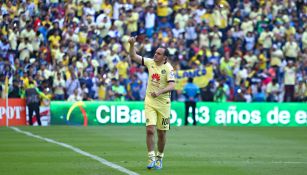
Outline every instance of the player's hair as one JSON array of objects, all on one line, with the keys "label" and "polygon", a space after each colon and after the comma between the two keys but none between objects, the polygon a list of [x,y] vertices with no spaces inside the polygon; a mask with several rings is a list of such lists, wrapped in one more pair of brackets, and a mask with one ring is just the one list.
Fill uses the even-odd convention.
[{"label": "player's hair", "polygon": [[167,48],[163,46],[159,48],[163,48],[164,50],[164,56],[169,57],[170,55],[168,48]]},{"label": "player's hair", "polygon": [[168,48],[167,48],[163,46],[159,47],[164,49],[164,56],[168,57],[165,59],[165,63],[164,64],[166,63],[168,58],[169,58],[170,54]]}]

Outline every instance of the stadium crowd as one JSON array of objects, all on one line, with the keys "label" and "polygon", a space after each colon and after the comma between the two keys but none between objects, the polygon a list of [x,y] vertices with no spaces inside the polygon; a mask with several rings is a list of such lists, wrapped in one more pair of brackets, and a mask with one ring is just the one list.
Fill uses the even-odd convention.
[{"label": "stadium crowd", "polygon": [[[5,76],[9,75],[10,92],[8,97],[22,97],[22,89],[29,87],[29,81],[34,81],[41,91],[54,100],[66,100],[70,101],[85,100],[144,100],[148,75],[147,70],[130,61],[128,57],[129,46],[127,42],[130,36],[137,36],[137,42],[138,53],[146,57],[153,57],[155,51],[160,45],[168,47],[171,56],[168,61],[178,70],[204,68],[208,66],[214,66],[214,77],[207,86],[201,88],[202,101],[244,101],[248,102],[257,101],[294,102],[292,101],[307,101],[307,0],[301,0],[157,0],[32,0],[8,0],[0,2],[0,88],[3,92]],[[172,96],[172,100],[185,101],[181,91],[177,90]]]}]

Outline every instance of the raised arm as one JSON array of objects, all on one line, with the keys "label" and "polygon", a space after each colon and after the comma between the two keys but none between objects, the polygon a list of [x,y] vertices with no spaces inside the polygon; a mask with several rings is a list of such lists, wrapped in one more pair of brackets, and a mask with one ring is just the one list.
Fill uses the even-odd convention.
[{"label": "raised arm", "polygon": [[130,58],[134,61],[140,64],[142,64],[142,57],[140,55],[136,54],[135,48],[134,45],[136,40],[135,37],[130,37],[128,41],[130,45],[129,54]]}]

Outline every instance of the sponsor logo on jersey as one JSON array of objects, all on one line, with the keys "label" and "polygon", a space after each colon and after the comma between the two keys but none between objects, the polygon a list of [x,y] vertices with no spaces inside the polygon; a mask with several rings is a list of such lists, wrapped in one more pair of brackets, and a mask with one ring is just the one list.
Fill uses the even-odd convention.
[{"label": "sponsor logo on jersey", "polygon": [[156,73],[154,74],[152,74],[152,80],[154,81],[158,81],[156,82],[160,81],[160,75]]}]

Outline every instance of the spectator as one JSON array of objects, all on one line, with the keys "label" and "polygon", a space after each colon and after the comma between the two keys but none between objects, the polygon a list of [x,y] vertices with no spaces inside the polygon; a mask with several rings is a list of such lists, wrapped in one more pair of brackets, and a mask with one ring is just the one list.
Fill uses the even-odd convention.
[{"label": "spectator", "polygon": [[284,69],[284,93],[284,102],[293,102],[294,100],[295,87],[296,73],[296,69],[294,65],[293,61],[289,61],[287,65]]},{"label": "spectator", "polygon": [[111,96],[110,99],[112,99],[116,101],[125,101],[126,91],[124,86],[120,85],[118,80],[115,78],[113,78],[112,81],[112,85],[109,94]]},{"label": "spectator", "polygon": [[184,28],[180,28],[178,21],[176,24],[175,22],[175,26],[176,27],[172,28],[172,31],[174,38],[179,39],[183,39],[184,33],[185,32]]},{"label": "spectator", "polygon": [[278,85],[277,79],[273,79],[266,87],[267,101],[270,102],[279,102],[280,88],[279,83]]},{"label": "spectator", "polygon": [[2,38],[2,40],[0,40],[0,57],[4,58],[8,58],[8,52],[10,49],[10,45],[7,39],[6,38]]},{"label": "spectator", "polygon": [[202,101],[214,102],[212,101],[214,101],[215,87],[214,81],[210,81],[208,85],[206,86],[208,87],[202,88],[201,87],[200,92]]},{"label": "spectator", "polygon": [[57,72],[57,73],[53,80],[54,96],[54,100],[65,100],[65,90],[66,92],[65,86],[65,82],[63,78],[62,79],[62,74],[59,72]]},{"label": "spectator", "polygon": [[220,80],[217,88],[214,95],[214,101],[217,102],[226,102],[227,100],[227,95],[228,87],[225,83],[225,80],[223,79],[221,80]]},{"label": "spectator", "polygon": [[133,36],[136,36],[137,34],[138,29],[137,22],[139,19],[139,14],[135,12],[132,10],[128,10],[127,13],[126,23],[128,32],[129,33]]},{"label": "spectator", "polygon": [[140,91],[140,99],[143,100],[145,99],[146,91],[147,84],[148,80],[148,72],[146,72],[144,67],[141,67],[140,70],[141,71],[136,73],[136,74],[138,77],[138,78],[141,82],[142,83]]},{"label": "spectator", "polygon": [[257,87],[257,91],[253,96],[253,102],[265,102],[266,101],[266,97],[260,86]]},{"label": "spectator", "polygon": [[306,96],[307,98],[306,93],[307,92],[306,81],[305,83],[301,77],[298,81],[298,84],[295,85],[295,92],[294,97],[296,102],[306,102],[307,99]]},{"label": "spectator", "polygon": [[15,79],[14,81],[13,79],[13,89],[9,92],[8,97],[9,98],[21,98],[22,94],[22,90],[20,86],[20,82]]},{"label": "spectator", "polygon": [[242,89],[238,89],[237,92],[237,93],[234,98],[234,101],[239,102],[246,102],[245,95],[244,97],[245,92],[243,91],[246,89],[240,90]]},{"label": "spectator", "polygon": [[193,83],[193,78],[188,78],[188,82],[187,83],[184,87],[183,89],[183,93],[185,97],[185,125],[188,125],[188,119],[190,111],[190,108],[192,108],[192,113],[193,125],[195,126],[197,122],[196,119],[196,104],[199,100],[200,96],[200,90],[198,86]]},{"label": "spectator", "polygon": [[76,88],[78,91],[80,88],[80,83],[78,79],[77,80],[76,75],[72,74],[70,75],[71,77],[66,81],[66,85],[65,87],[67,91],[65,92],[67,92],[67,96],[69,96],[73,94]]},{"label": "spectator", "polygon": [[[104,80],[100,80],[102,81],[97,82],[97,87],[98,85],[97,90],[98,88],[97,92],[98,100],[107,100],[106,95],[107,95],[107,91],[106,82],[105,84]],[[96,96],[97,95],[94,95],[94,100]]]},{"label": "spectator", "polygon": [[298,53],[300,52],[300,48],[299,48],[297,43],[294,41],[294,37],[292,36],[291,35],[289,39],[286,43],[283,48],[284,54],[286,58],[287,61],[297,61]]},{"label": "spectator", "polygon": [[40,91],[39,90],[36,86],[33,80],[29,81],[29,87],[25,89],[25,92],[26,104],[28,108],[29,112],[29,125],[33,125],[32,116],[33,116],[33,112],[35,112],[38,125],[41,125],[40,114],[40,97],[42,97],[48,99],[49,99],[45,94]]},{"label": "spectator", "polygon": [[140,101],[141,99],[140,92],[141,94],[142,83],[138,78],[136,74],[134,74],[129,77],[131,77],[130,81],[127,86],[128,95],[128,99],[134,101]]},{"label": "spectator", "polygon": [[150,38],[151,38],[154,32],[155,23],[156,19],[156,13],[155,15],[153,7],[147,7],[147,9],[145,13],[145,24],[146,36]]},{"label": "spectator", "polygon": [[129,65],[128,61],[126,57],[122,57],[120,61],[116,64],[116,67],[118,71],[119,76],[120,76],[126,79],[128,78],[128,69]]},{"label": "spectator", "polygon": [[74,89],[73,93],[69,95],[68,99],[67,100],[68,102],[72,102],[81,101],[83,100],[82,96],[80,94],[78,89]]},{"label": "spectator", "polygon": [[31,55],[33,51],[33,47],[28,38],[22,38],[20,43],[18,47],[19,57],[20,60],[23,61],[27,58],[30,58],[30,54]]},{"label": "spectator", "polygon": [[[131,74],[138,73],[138,80],[142,80],[141,99],[143,95],[146,76],[146,71],[139,75],[140,68],[132,63],[121,63],[122,59],[127,55],[129,47],[128,40],[130,33],[148,37],[138,37],[139,52],[146,57],[151,57],[159,44],[170,48],[170,60],[176,64],[178,70],[190,69],[198,63],[197,67],[204,67],[209,63],[214,65],[214,81],[225,77],[229,88],[226,93],[227,100],[233,100],[232,95],[236,95],[239,86],[245,97],[250,96],[250,86],[246,84],[246,91],[241,88],[241,80],[252,86],[257,82],[264,82],[262,89],[269,101],[270,91],[264,86],[269,86],[271,73],[276,74],[277,84],[280,88],[280,95],[289,94],[288,80],[294,77],[294,81],[300,77],[304,78],[307,69],[304,63],[306,52],[306,17],[302,2],[281,3],[284,1],[261,1],[251,0],[242,2],[236,1],[192,1],[186,2],[176,1],[172,2],[163,0],[139,2],[121,0],[116,2],[96,0],[91,2],[59,1],[34,3],[28,0],[16,6],[12,0],[2,4],[2,13],[0,25],[0,53],[2,61],[0,65],[1,74],[8,72],[17,80],[25,80],[23,85],[28,86],[28,80],[34,77],[38,84],[48,78],[50,87],[54,87],[51,80],[57,80],[56,75],[59,70],[65,81],[69,82],[73,73],[79,83],[86,79],[93,79],[93,84],[90,88],[87,84],[90,99],[108,99],[108,95],[103,95],[103,89],[110,86],[112,77],[122,77],[126,78]],[[297,68],[292,75],[287,67],[289,61],[293,61]],[[305,90],[294,85],[293,93]],[[39,69],[44,63],[47,76]],[[3,61],[9,61],[11,66],[3,65]],[[130,68],[127,73],[124,67],[128,64]],[[293,101],[298,97],[294,97],[285,101]],[[181,96],[174,96],[175,100],[180,100]],[[72,94],[71,89],[67,87],[67,92]],[[27,76],[21,75],[27,71]],[[127,87],[124,87],[128,95]],[[284,101],[281,97],[278,101]],[[74,67],[71,71],[69,67]]]}]

